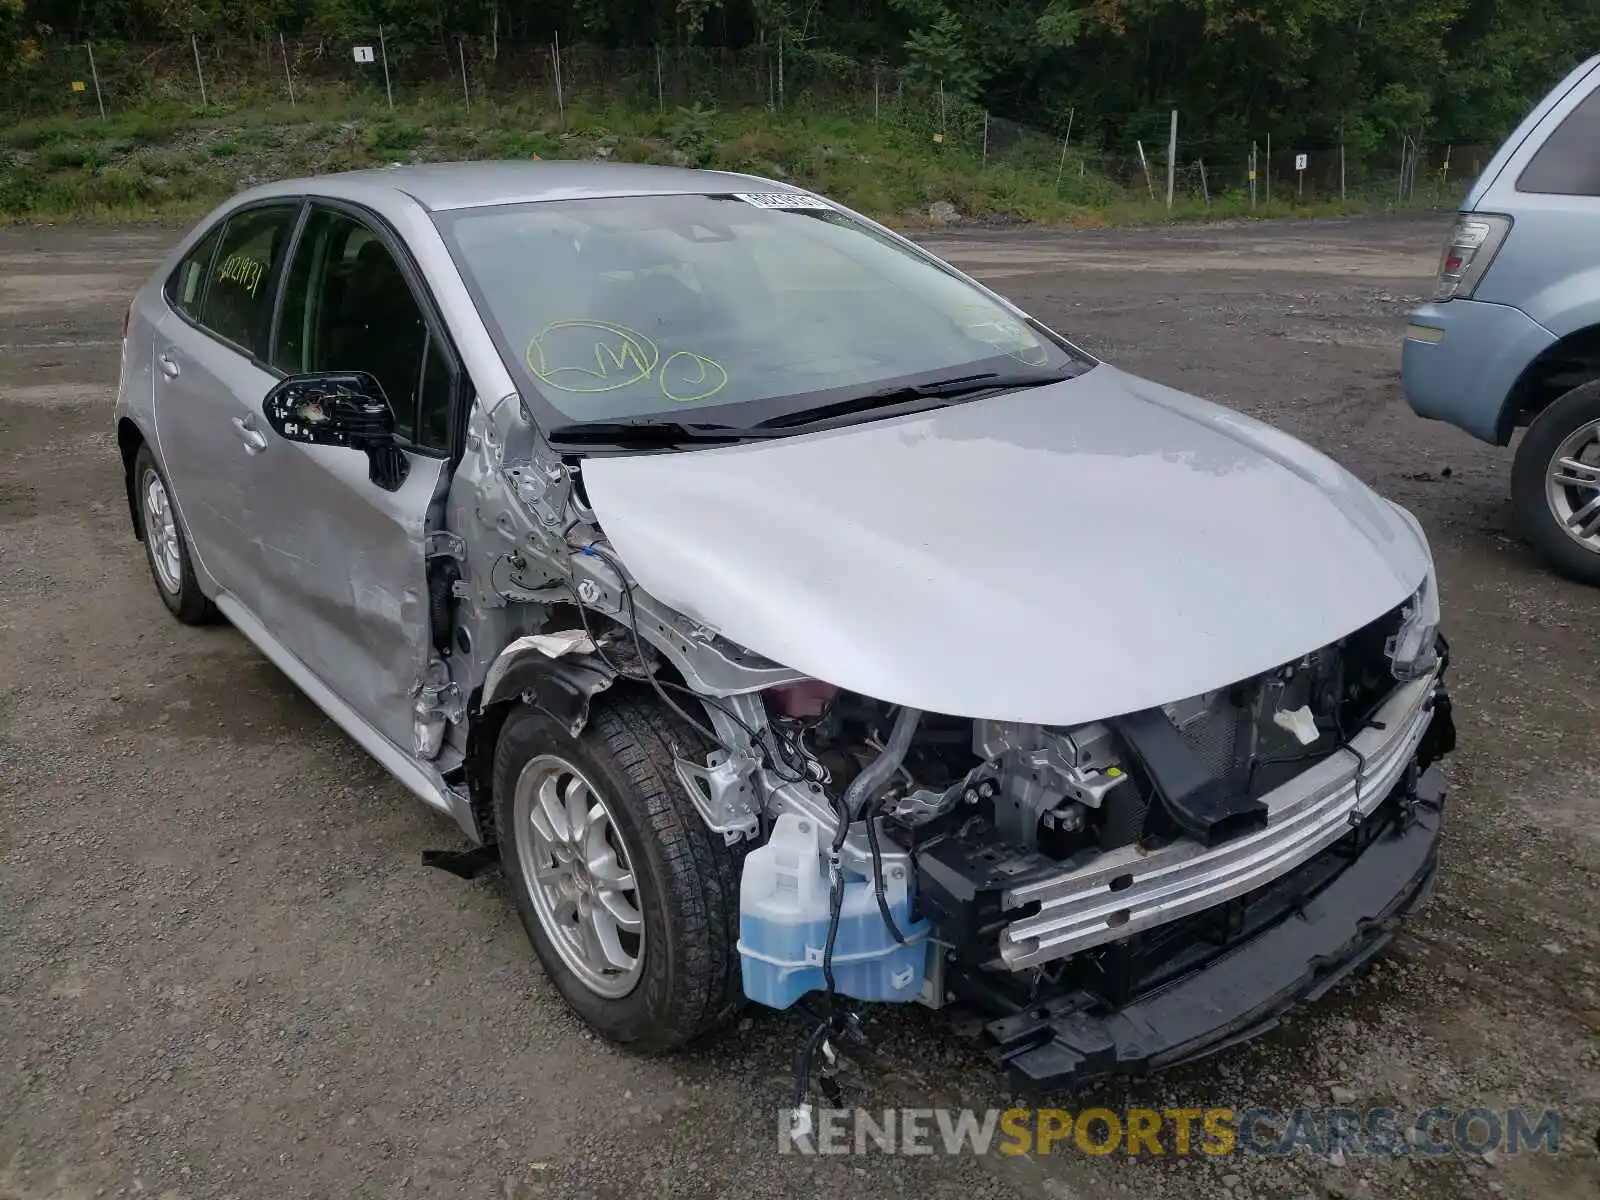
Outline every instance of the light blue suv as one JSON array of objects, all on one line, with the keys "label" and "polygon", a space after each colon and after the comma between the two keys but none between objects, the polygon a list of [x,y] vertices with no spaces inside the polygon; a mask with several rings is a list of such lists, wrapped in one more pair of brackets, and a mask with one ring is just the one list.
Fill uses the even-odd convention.
[{"label": "light blue suv", "polygon": [[1586,583],[1600,584],[1600,61],[1600,55],[1577,67],[1534,108],[1500,148],[1471,190],[1446,246],[1431,302],[1412,313],[1404,342],[1403,381],[1409,404],[1420,416],[1451,422],[1484,441],[1507,446],[1517,428],[1528,427],[1513,460],[1512,492],[1517,524],[1528,541],[1559,572]]}]

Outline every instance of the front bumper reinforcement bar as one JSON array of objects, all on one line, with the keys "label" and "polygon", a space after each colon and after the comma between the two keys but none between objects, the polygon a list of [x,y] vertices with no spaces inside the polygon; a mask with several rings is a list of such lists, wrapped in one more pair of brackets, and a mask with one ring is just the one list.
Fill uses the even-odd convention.
[{"label": "front bumper reinforcement bar", "polygon": [[991,1022],[985,1027],[994,1057],[1021,1087],[1068,1088],[1111,1074],[1145,1074],[1214,1053],[1269,1031],[1294,1004],[1315,1000],[1378,954],[1390,943],[1396,923],[1427,896],[1434,881],[1445,792],[1439,769],[1434,765],[1417,777],[1404,825],[1375,839],[1335,877],[1283,919],[1189,975],[1100,1015],[1084,1009],[1080,998],[1065,996]]}]

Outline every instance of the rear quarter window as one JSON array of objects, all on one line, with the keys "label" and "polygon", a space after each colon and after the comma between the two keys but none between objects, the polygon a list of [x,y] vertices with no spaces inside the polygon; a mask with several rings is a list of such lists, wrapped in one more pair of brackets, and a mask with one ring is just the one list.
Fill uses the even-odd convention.
[{"label": "rear quarter window", "polygon": [[1548,137],[1518,178],[1515,189],[1522,193],[1588,196],[1600,196],[1600,87],[1578,104]]},{"label": "rear quarter window", "polygon": [[168,279],[165,290],[166,299],[172,308],[197,321],[205,285],[222,231],[220,224],[210,232],[184,257]]}]

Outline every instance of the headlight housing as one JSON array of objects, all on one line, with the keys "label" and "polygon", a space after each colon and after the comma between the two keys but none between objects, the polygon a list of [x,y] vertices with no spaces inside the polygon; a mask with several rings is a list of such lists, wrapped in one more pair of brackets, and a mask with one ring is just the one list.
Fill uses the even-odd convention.
[{"label": "headlight housing", "polygon": [[1438,663],[1437,642],[1441,619],[1436,568],[1426,536],[1419,522],[1408,510],[1391,503],[1395,510],[1412,529],[1422,546],[1428,562],[1427,571],[1420,585],[1402,608],[1402,623],[1398,631],[1386,641],[1385,651],[1391,662],[1392,673],[1397,680],[1404,682],[1424,677],[1434,670]]}]

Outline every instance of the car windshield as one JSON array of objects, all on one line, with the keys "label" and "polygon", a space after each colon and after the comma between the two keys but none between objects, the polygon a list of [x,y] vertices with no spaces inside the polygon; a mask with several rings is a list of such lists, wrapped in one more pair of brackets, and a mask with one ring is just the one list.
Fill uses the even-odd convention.
[{"label": "car windshield", "polygon": [[993,386],[1022,386],[1068,375],[1088,365],[1079,355],[941,266],[822,201],[799,194],[677,195],[561,200],[439,213],[438,223],[505,358],[535,400],[547,406],[546,428],[601,422],[631,425],[710,422],[745,426],[823,407],[850,411],[854,400],[951,380],[993,380]]}]

